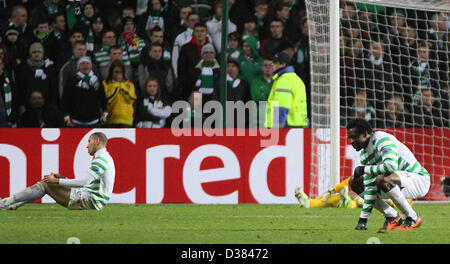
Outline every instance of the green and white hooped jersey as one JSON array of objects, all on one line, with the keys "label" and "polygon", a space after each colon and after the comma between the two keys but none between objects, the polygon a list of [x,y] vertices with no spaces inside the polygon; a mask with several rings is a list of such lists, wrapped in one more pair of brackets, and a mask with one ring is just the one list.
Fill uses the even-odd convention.
[{"label": "green and white hooped jersey", "polygon": [[426,177],[430,175],[427,171],[416,159],[412,152],[404,144],[399,141],[392,135],[388,133],[380,131],[376,131],[370,137],[368,146],[360,152],[361,163],[365,166],[364,171],[365,175],[363,180],[364,188],[364,203],[360,214],[360,218],[369,218],[372,210],[377,199],[378,191],[376,181],[376,176],[382,174],[389,175],[398,171],[404,171],[417,174]]},{"label": "green and white hooped jersey", "polygon": [[[109,56],[109,50],[110,48],[104,45],[101,49],[96,52],[94,52],[95,63],[96,63],[98,67],[104,67],[108,66],[111,62],[111,60]],[[127,66],[131,65],[130,60],[128,56],[128,53],[124,50],[122,53],[122,62],[123,62],[125,66]]]},{"label": "green and white hooped jersey", "polygon": [[106,204],[110,200],[113,189],[115,178],[115,169],[114,162],[110,155],[105,148],[97,151],[94,155],[94,157],[88,170],[88,174],[92,176],[93,180],[89,184],[84,186],[82,189],[90,193],[94,205],[97,210],[101,210]]},{"label": "green and white hooped jersey", "polygon": [[368,146],[360,152],[361,163],[365,166],[365,173],[371,175],[387,174],[388,175],[396,171],[405,171],[422,175],[429,175],[428,171],[419,163],[408,147],[399,141],[392,135],[388,133],[380,131],[375,131],[371,137]]}]

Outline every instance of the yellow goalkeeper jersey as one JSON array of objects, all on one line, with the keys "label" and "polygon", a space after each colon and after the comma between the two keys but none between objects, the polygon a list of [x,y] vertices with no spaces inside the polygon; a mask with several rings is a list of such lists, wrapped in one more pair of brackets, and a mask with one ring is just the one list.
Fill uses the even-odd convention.
[{"label": "yellow goalkeeper jersey", "polygon": [[103,81],[103,87],[104,87],[107,100],[107,105],[108,117],[107,124],[120,124],[131,125],[133,124],[134,108],[133,104],[136,100],[136,93],[134,83],[128,80],[123,82],[111,81],[109,82]]}]

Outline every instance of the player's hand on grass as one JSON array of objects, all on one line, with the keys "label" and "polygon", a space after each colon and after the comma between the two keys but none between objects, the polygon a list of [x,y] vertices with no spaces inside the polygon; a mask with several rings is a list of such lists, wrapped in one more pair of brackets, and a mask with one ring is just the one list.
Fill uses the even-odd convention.
[{"label": "player's hand on grass", "polygon": [[353,179],[357,179],[363,175],[364,175],[364,170],[365,166],[357,166],[354,171],[353,177],[355,178]]}]

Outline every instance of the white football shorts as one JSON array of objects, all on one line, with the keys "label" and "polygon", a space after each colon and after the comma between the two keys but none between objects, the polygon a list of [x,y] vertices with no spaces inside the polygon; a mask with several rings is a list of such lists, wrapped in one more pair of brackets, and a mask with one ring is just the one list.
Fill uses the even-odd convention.
[{"label": "white football shorts", "polygon": [[394,173],[396,173],[399,177],[401,181],[401,185],[400,187],[403,194],[407,199],[418,199],[424,197],[428,192],[430,188],[430,175],[418,175],[420,174],[404,171],[398,171]]},{"label": "white football shorts", "polygon": [[86,191],[79,188],[71,188],[70,199],[69,203],[67,207],[67,208],[71,210],[85,210],[96,209],[93,204],[91,197],[91,194]]}]

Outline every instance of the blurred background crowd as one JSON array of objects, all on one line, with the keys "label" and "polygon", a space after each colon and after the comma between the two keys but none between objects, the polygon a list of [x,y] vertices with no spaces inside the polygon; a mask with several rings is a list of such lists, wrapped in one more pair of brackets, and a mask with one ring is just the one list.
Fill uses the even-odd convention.
[{"label": "blurred background crowd", "polygon": [[[308,97],[308,117],[315,108],[311,106],[310,53],[308,33],[315,26],[307,19],[304,0],[229,0],[228,47],[221,47],[222,27],[222,2],[218,0],[41,0],[0,0],[0,127],[115,127],[168,128],[176,114],[171,107],[173,102],[182,100],[192,107],[187,117],[204,119],[203,115],[194,111],[196,104],[204,104],[210,100],[219,100],[219,85],[220,68],[225,66],[227,74],[227,100],[259,103],[267,100],[271,87],[273,74],[272,57],[279,52],[288,53],[296,72],[305,83]],[[340,1],[341,31],[341,106],[342,126],[348,117],[359,116],[371,121],[374,127],[449,127],[449,33],[450,23],[448,13],[401,9]],[[220,65],[220,52],[225,48],[228,54],[226,65]],[[327,105],[327,97],[322,104]]]}]

